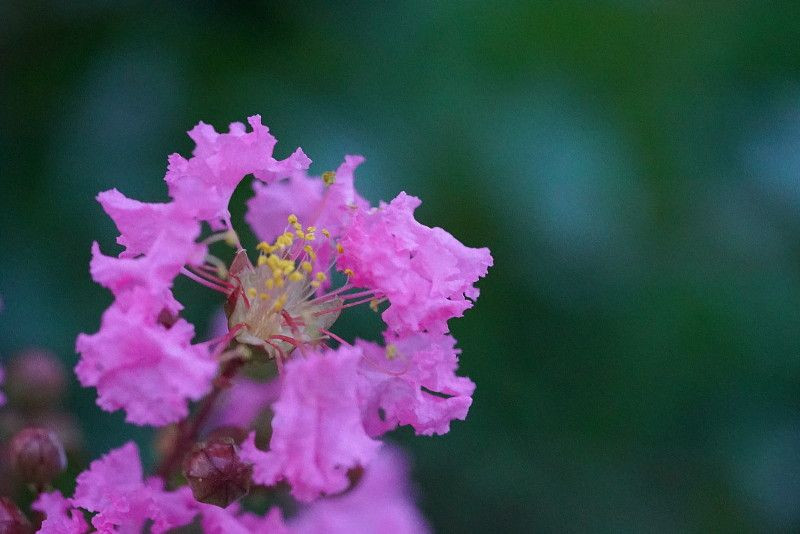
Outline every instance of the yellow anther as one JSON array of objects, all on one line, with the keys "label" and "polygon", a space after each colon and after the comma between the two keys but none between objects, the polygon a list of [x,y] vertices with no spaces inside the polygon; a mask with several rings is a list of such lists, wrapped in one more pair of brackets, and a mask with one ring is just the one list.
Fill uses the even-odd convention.
[{"label": "yellow anther", "polygon": [[308,241],[313,241],[315,238],[315,234],[311,232],[305,234],[305,240]]},{"label": "yellow anther", "polygon": [[386,357],[388,360],[392,360],[397,357],[397,348],[394,344],[390,344],[386,346]]},{"label": "yellow anther", "polygon": [[296,234],[299,239],[304,239],[305,237],[305,235],[302,229],[298,229],[297,231],[296,229]]},{"label": "yellow anther", "polygon": [[308,226],[306,230],[308,232],[314,233],[316,231],[316,227],[312,226]]},{"label": "yellow anther", "polygon": [[295,228],[295,230],[302,230],[302,224],[298,223],[300,222],[296,222],[292,224],[293,228]]},{"label": "yellow anther", "polygon": [[288,217],[288,222],[291,224],[293,224],[297,222],[298,220],[297,216],[294,214],[290,214]]},{"label": "yellow anther", "polygon": [[345,275],[349,277],[354,275],[354,272],[350,269],[348,268],[343,271]]},{"label": "yellow anther", "polygon": [[267,300],[269,297],[270,296],[266,293],[260,293],[259,296],[260,299],[263,300]]},{"label": "yellow anther", "polygon": [[371,308],[373,312],[377,312],[378,310],[379,300],[377,299],[371,299],[369,303],[369,307]]},{"label": "yellow anther", "polygon": [[272,290],[274,288],[275,284],[274,280],[271,278],[270,278],[265,281],[265,285],[268,290]]},{"label": "yellow anther", "polygon": [[255,287],[251,287],[247,289],[247,296],[252,299],[256,297],[258,293]]},{"label": "yellow anther", "polygon": [[266,265],[268,261],[267,256],[261,255],[260,254],[257,261],[257,265],[260,266]]},{"label": "yellow anther", "polygon": [[311,259],[312,260],[316,260],[316,255],[311,245],[306,244],[303,249],[308,255]]},{"label": "yellow anther", "polygon": [[285,279],[282,277],[276,279],[276,286],[279,288],[283,288],[285,283]]},{"label": "yellow anther", "polygon": [[323,228],[321,231],[323,235],[327,238],[330,238],[330,233],[327,229]]},{"label": "yellow anther", "polygon": [[284,268],[283,271],[284,276],[288,276],[294,273],[295,272],[295,268],[294,265],[292,265]]},{"label": "yellow anther", "polygon": [[312,287],[315,288],[319,288],[321,284],[319,281],[315,280],[310,283],[311,288]]},{"label": "yellow anther", "polygon": [[313,267],[311,263],[307,261],[303,261],[300,265],[302,270],[303,270],[308,273],[310,273],[313,269]]},{"label": "yellow anther", "polygon": [[304,279],[303,275],[300,272],[296,271],[291,273],[288,277],[290,281],[294,282],[298,282]]},{"label": "yellow anther", "polygon": [[267,243],[262,241],[256,245],[256,249],[260,251],[265,253],[269,253],[273,251],[273,246]]},{"label": "yellow anther", "polygon": [[335,172],[333,171],[327,171],[322,173],[322,179],[325,185],[329,186],[335,183]]},{"label": "yellow anther", "polygon": [[341,254],[342,252],[343,254],[344,250],[343,246],[339,243],[337,243],[337,252]]},{"label": "yellow anther", "polygon": [[317,272],[316,275],[316,279],[320,281],[325,281],[327,278],[326,274],[322,272]]}]

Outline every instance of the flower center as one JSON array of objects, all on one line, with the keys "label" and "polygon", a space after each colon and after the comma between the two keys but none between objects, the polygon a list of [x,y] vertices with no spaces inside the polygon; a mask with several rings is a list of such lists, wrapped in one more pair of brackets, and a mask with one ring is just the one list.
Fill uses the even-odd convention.
[{"label": "flower center", "polygon": [[[278,236],[272,244],[264,242],[257,244],[259,254],[256,265],[252,264],[243,249],[237,254],[229,271],[229,278],[234,285],[226,307],[231,331],[237,329],[236,340],[241,343],[261,347],[273,358],[284,360],[293,349],[316,345],[328,337],[327,329],[334,323],[340,312],[344,301],[335,292],[319,295],[320,289],[328,280],[325,271],[315,268],[317,256],[309,242],[316,240],[316,227],[303,227],[292,214],[289,221],[291,229]],[[324,239],[329,239],[330,233],[323,228]]]}]

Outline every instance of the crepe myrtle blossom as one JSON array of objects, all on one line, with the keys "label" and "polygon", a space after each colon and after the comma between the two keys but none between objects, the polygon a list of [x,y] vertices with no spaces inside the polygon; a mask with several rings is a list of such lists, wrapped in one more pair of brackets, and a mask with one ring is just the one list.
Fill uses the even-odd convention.
[{"label": "crepe myrtle blossom", "polygon": [[[170,201],[154,204],[131,199],[114,189],[100,193],[97,200],[119,229],[118,244],[125,248],[116,256],[106,255],[96,242],[91,249],[90,275],[115,298],[101,318],[99,332],[78,336],[76,374],[83,385],[97,387],[99,407],[109,411],[122,409],[131,424],[159,426],[180,422],[175,445],[158,472],[167,478],[211,418],[249,426],[264,405],[274,413],[268,446],[257,445],[253,433],[241,446],[242,459],[253,465],[253,481],[267,487],[286,480],[294,497],[303,502],[348,490],[354,470],[366,468],[381,454],[379,436],[400,425],[410,425],[420,435],[445,434],[452,420],[466,418],[475,384],[456,374],[459,352],[447,324],[472,306],[479,293],[475,285],[493,263],[488,248],[468,248],[444,230],[423,225],[413,215],[421,200],[403,192],[391,201],[372,206],[355,191],[354,174],[364,158],[348,155],[337,169],[315,177],[308,174],[310,161],[300,148],[281,161],[272,157],[276,141],[257,115],[247,119],[251,129],[237,122],[222,134],[202,122],[188,133],[196,144],[192,157],[170,156],[165,178]],[[206,341],[196,342],[192,325],[180,316],[184,306],[173,295],[173,284],[179,275],[220,294],[228,328]],[[382,344],[359,340],[349,342],[334,333],[336,319],[349,308],[362,305],[380,313],[386,327]],[[228,204],[236,187],[252,174],[254,195],[248,202],[245,219],[260,241],[247,251],[232,223]],[[127,507],[155,524],[168,525],[151,498],[163,490],[143,481],[144,490],[126,491]],[[86,510],[99,511],[104,492],[91,499],[78,490],[71,504]],[[58,521],[79,522],[56,499],[38,505],[52,509]],[[254,366],[271,366],[273,377],[239,377]],[[112,525],[116,516],[105,511],[92,519]],[[204,517],[204,524],[222,523],[217,510]],[[255,407],[230,415],[251,398]],[[194,415],[189,417],[189,401],[200,401]],[[139,472],[129,477],[139,489]]]}]

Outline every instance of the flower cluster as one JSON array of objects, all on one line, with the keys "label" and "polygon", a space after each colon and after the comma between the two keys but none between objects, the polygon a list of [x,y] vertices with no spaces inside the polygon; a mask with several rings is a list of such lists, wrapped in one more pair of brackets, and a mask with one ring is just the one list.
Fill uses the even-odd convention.
[{"label": "flower cluster", "polygon": [[[144,478],[136,447],[132,443],[109,453],[80,475],[72,499],[57,493],[42,493],[34,507],[46,515],[42,532],[87,532],[82,510],[95,514],[90,523],[100,532],[137,531],[148,522],[155,533],[189,523],[199,515],[206,532],[417,532],[425,528],[403,489],[400,460],[377,438],[400,425],[410,425],[418,435],[448,433],[451,421],[466,418],[475,385],[467,378],[456,375],[459,351],[447,323],[465,312],[479,295],[475,285],[493,263],[487,248],[468,248],[444,230],[421,225],[413,215],[421,200],[405,193],[374,207],[356,192],[353,175],[364,158],[348,155],[336,170],[309,176],[310,159],[299,149],[282,161],[272,157],[276,142],[257,115],[247,119],[251,128],[236,122],[223,134],[202,122],[188,133],[196,144],[192,157],[170,156],[166,177],[170,202],[149,204],[128,198],[115,189],[98,194],[98,200],[119,230],[118,244],[125,248],[118,256],[103,255],[97,242],[92,247],[91,276],[115,296],[94,334],[80,334],[75,347],[81,358],[75,369],[81,384],[97,388],[99,406],[107,411],[124,410],[129,423],[162,427],[179,422],[157,477]],[[242,439],[217,449],[236,450],[244,467],[230,472],[247,473],[257,485],[273,487],[284,480],[295,499],[308,504],[295,519],[284,521],[277,509],[262,518],[239,511],[235,503],[225,508],[200,503],[187,486],[172,491],[164,487],[181,458],[210,425],[208,417],[243,427]],[[183,306],[173,295],[173,283],[181,275],[221,294],[228,328],[210,340],[196,343],[194,326],[180,316]],[[347,341],[335,333],[334,323],[343,311],[362,304],[380,314],[386,327],[381,343],[362,340]],[[241,181],[252,174],[254,191],[244,218],[260,241],[248,253],[232,224],[228,203]],[[271,413],[267,442],[258,438],[256,420],[263,409]],[[353,476],[362,469],[365,474],[354,487]],[[201,401],[191,417],[189,407],[191,401]]]}]

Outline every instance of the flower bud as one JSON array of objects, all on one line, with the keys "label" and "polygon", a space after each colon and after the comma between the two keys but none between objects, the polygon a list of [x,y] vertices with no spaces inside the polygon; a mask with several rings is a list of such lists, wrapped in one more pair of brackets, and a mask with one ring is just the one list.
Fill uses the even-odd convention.
[{"label": "flower bud", "polygon": [[55,434],[47,430],[39,428],[26,428],[15,435],[9,446],[10,461],[13,472],[23,481],[35,484],[44,484],[66,469],[66,457],[62,444]]},{"label": "flower bud", "polygon": [[6,390],[12,402],[18,406],[25,408],[39,409],[57,405],[66,388],[66,373],[63,365],[53,353],[45,350],[34,349],[26,351],[18,355],[11,363],[8,369],[7,385]]},{"label": "flower bud", "polygon": [[188,481],[194,496],[197,501],[223,507],[227,506],[247,494],[249,490],[252,467],[241,460],[238,453],[238,449],[233,440],[229,438],[221,438],[196,445],[184,461],[183,472]]},{"label": "flower bud", "polygon": [[6,497],[0,497],[0,534],[29,534],[33,532],[32,525],[19,509],[16,504]]}]

